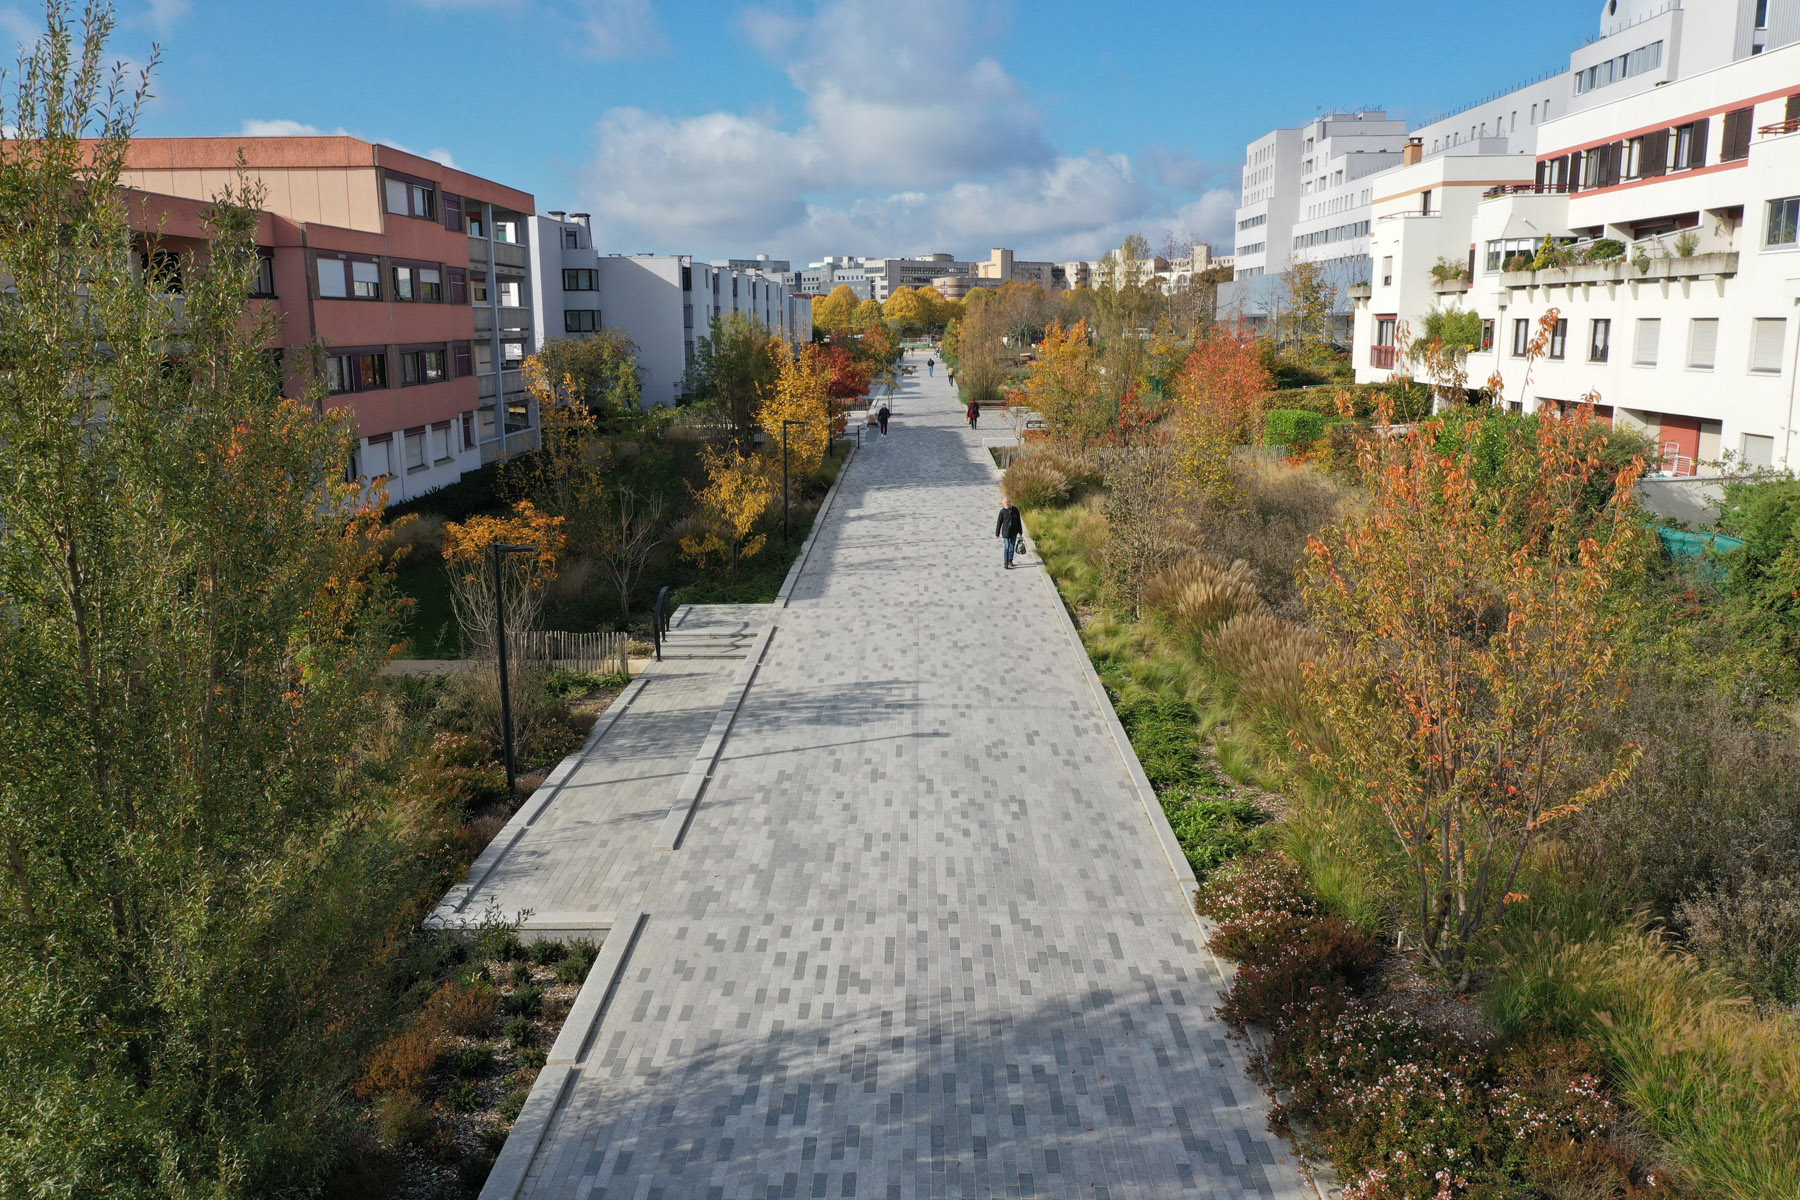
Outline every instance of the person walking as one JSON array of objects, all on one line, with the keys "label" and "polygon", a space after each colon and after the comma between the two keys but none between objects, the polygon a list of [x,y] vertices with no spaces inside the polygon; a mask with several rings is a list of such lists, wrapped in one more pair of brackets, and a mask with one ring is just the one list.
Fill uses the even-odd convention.
[{"label": "person walking", "polygon": [[996,537],[1003,538],[1004,569],[1011,569],[1018,546],[1023,533],[1022,517],[1019,509],[1008,500],[999,512],[996,528]]},{"label": "person walking", "polygon": [[928,358],[927,362],[928,372],[928,377],[934,377],[935,362],[935,358]]},{"label": "person walking", "polygon": [[953,387],[955,383],[955,375],[954,368],[947,368],[947,380]]},{"label": "person walking", "polygon": [[877,415],[878,424],[880,429],[881,436],[885,437],[888,433],[888,427],[891,411],[887,404],[883,403],[879,409]]},{"label": "person walking", "polygon": [[974,429],[978,428],[978,421],[980,414],[979,404],[972,399],[967,408],[967,422],[970,428]]}]

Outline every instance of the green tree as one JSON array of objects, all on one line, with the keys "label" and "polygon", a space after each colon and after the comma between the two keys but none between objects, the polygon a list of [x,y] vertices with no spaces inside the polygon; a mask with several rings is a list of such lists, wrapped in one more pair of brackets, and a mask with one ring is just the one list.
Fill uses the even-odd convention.
[{"label": "green tree", "polygon": [[[118,182],[147,85],[103,64],[113,13],[94,4],[80,25],[56,2],[0,109],[11,134],[0,150],[0,418],[0,1018],[0,1178],[10,1194],[130,1197],[291,1195],[306,1190],[328,1165],[351,1120],[343,1087],[361,1063],[386,953],[431,869],[424,810],[393,811],[359,766],[378,670],[397,634],[396,603],[380,565],[378,506],[341,478],[354,441],[346,415],[280,397],[272,315],[252,309],[258,194],[240,180],[212,205],[207,253],[185,254],[131,233]],[[181,271],[182,304],[170,303],[167,277],[133,271],[141,253]]]},{"label": "green tree", "polygon": [[1295,260],[1284,274],[1285,307],[1278,328],[1283,352],[1303,367],[1317,368],[1331,362],[1335,356],[1333,314],[1337,293],[1332,281],[1316,263]]},{"label": "green tree", "polygon": [[641,387],[636,358],[637,347],[621,330],[605,330],[579,337],[551,339],[537,356],[547,377],[560,390],[568,380],[570,394],[584,402],[589,411],[602,422],[610,423],[623,414],[637,410],[641,400]]},{"label": "green tree", "polygon": [[686,384],[688,397],[716,405],[721,418],[741,443],[755,433],[757,410],[774,388],[779,371],[779,362],[788,349],[759,320],[736,310],[725,317],[713,317],[708,335],[699,339]]}]

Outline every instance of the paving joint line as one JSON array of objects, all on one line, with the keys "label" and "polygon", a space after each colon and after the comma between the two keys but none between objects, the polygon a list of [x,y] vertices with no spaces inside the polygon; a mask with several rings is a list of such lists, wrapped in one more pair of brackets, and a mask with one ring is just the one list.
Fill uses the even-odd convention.
[{"label": "paving joint line", "polygon": [[785,608],[790,601],[792,592],[809,558],[817,538],[825,523],[840,487],[854,460],[859,443],[848,443],[848,454],[823,499],[807,536],[779,591],[773,606],[777,610]]},{"label": "paving joint line", "polygon": [[695,757],[657,836],[650,846],[651,850],[673,851],[678,848],[714,770],[750,687],[761,665],[776,626],[772,622],[758,632],[731,687]]}]

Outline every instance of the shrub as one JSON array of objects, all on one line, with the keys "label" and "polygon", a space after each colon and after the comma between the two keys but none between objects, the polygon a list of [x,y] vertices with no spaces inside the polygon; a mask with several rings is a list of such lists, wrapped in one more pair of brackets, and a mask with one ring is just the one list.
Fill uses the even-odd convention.
[{"label": "shrub", "polygon": [[1221,956],[1241,961],[1274,942],[1287,931],[1317,915],[1316,904],[1294,862],[1282,856],[1273,855],[1244,860],[1212,876],[1196,896],[1197,911],[1215,924],[1207,945]]},{"label": "shrub", "polygon": [[553,940],[541,940],[532,943],[526,948],[531,962],[538,965],[550,965],[560,962],[568,953],[562,942]]},{"label": "shrub", "polygon": [[1234,616],[1264,609],[1252,568],[1241,559],[1228,563],[1211,555],[1193,554],[1177,561],[1148,580],[1143,596],[1144,607],[1156,613],[1173,631],[1190,638],[1201,637]]},{"label": "shrub", "polygon": [[584,939],[573,939],[568,944],[566,957],[556,964],[556,979],[560,984],[582,984],[598,955],[598,948],[591,942]]},{"label": "shrub", "polygon": [[388,1097],[376,1108],[375,1119],[378,1132],[382,1142],[396,1150],[420,1146],[428,1140],[436,1125],[429,1105],[414,1093],[405,1092]]},{"label": "shrub", "polygon": [[523,987],[530,984],[533,978],[532,972],[526,962],[521,961],[512,964],[508,977],[511,984],[515,987]]},{"label": "shrub", "polygon": [[476,1111],[484,1106],[479,1090],[468,1080],[459,1080],[448,1087],[443,1094],[441,1102],[444,1108],[450,1112],[463,1113]]},{"label": "shrub", "polygon": [[1693,256],[1699,247],[1699,234],[1695,231],[1691,229],[1683,231],[1677,235],[1674,241],[1674,252],[1677,257],[1685,258]]},{"label": "shrub", "polygon": [[1044,463],[1035,455],[1027,455],[1008,468],[1003,478],[1003,490],[1010,501],[1022,508],[1033,508],[1057,505],[1066,500],[1069,494],[1069,483],[1061,471]]},{"label": "shrub", "polygon": [[[1294,617],[1300,613],[1295,595],[1295,572],[1310,537],[1340,519],[1354,499],[1354,492],[1312,463],[1295,465],[1242,462],[1232,464],[1230,477],[1233,500],[1227,509],[1196,514],[1192,539],[1195,549],[1229,560],[1243,560],[1253,571],[1257,592],[1277,611]],[[1338,435],[1354,439],[1358,427],[1339,422],[1328,429],[1333,458],[1339,457]],[[1354,449],[1346,451],[1353,462]]]},{"label": "shrub", "polygon": [[390,523],[391,535],[385,552],[390,561],[397,559],[411,565],[441,560],[445,519],[437,513],[424,513],[413,516],[405,516]]},{"label": "shrub", "polygon": [[1375,972],[1384,954],[1379,940],[1333,915],[1272,925],[1273,941],[1257,945],[1241,963],[1219,1013],[1232,1024],[1274,1027],[1280,1024],[1290,1006],[1332,1004],[1337,998],[1361,992]]},{"label": "shrub", "polygon": [[1518,272],[1532,269],[1534,260],[1531,254],[1521,252],[1508,256],[1503,266],[1504,270],[1510,272]]},{"label": "shrub", "polygon": [[1303,410],[1287,409],[1275,409],[1268,412],[1265,417],[1264,440],[1269,446],[1307,447],[1321,439],[1332,422],[1323,414]]},{"label": "shrub", "polygon": [[1202,653],[1231,680],[1240,702],[1251,714],[1271,719],[1290,729],[1297,729],[1310,745],[1326,735],[1306,699],[1305,663],[1316,660],[1325,650],[1310,633],[1265,611],[1238,613],[1207,635],[1201,643]]},{"label": "shrub", "polygon": [[1588,245],[1584,254],[1585,261],[1591,263],[1603,263],[1623,259],[1626,252],[1626,246],[1622,241],[1610,238],[1601,238]]},{"label": "shrub", "polygon": [[516,1121],[529,1096],[529,1083],[509,1090],[497,1112],[503,1121],[509,1124]]},{"label": "shrub", "polygon": [[1431,267],[1430,272],[1434,280],[1441,281],[1461,280],[1467,278],[1468,270],[1466,262],[1459,260],[1451,260],[1441,255],[1435,264]]},{"label": "shrub", "polygon": [[1029,458],[1060,473],[1066,482],[1068,494],[1072,497],[1095,487],[1102,483],[1103,473],[1102,466],[1092,458],[1051,445],[1043,445],[1032,448]]},{"label": "shrub", "polygon": [[1677,906],[1675,916],[1684,929],[1689,947],[1704,961],[1743,982],[1758,999],[1788,1004],[1800,1002],[1800,878],[1793,875],[1768,876],[1752,873],[1747,878],[1705,892]]},{"label": "shrub", "polygon": [[478,961],[496,961],[505,962],[522,958],[524,953],[523,947],[517,936],[515,922],[509,922],[502,918],[496,908],[491,908],[484,915],[473,940],[472,957]]},{"label": "shrub", "polygon": [[535,1045],[540,1037],[536,1023],[529,1016],[516,1015],[509,1018],[504,1024],[504,1033],[509,1042],[516,1047],[524,1047]]},{"label": "shrub", "polygon": [[504,1147],[509,1133],[505,1126],[491,1126],[479,1130],[477,1134],[477,1144],[485,1154],[491,1158],[497,1156]]},{"label": "shrub", "polygon": [[432,1021],[420,1021],[403,1030],[379,1046],[366,1064],[358,1089],[363,1095],[396,1095],[419,1092],[424,1088],[438,1058],[443,1036],[441,1029]]},{"label": "shrub", "polygon": [[1254,844],[1253,831],[1268,821],[1268,814],[1251,802],[1239,798],[1209,797],[1195,798],[1183,790],[1166,793],[1159,798],[1174,833],[1197,877],[1203,881],[1217,868],[1249,851]]},{"label": "shrub", "polygon": [[445,1051],[440,1059],[446,1072],[457,1078],[470,1078],[485,1074],[492,1069],[495,1059],[493,1048],[485,1043],[471,1046],[457,1047]]},{"label": "shrub", "polygon": [[450,1033],[460,1036],[481,1035],[491,1029],[499,1000],[492,986],[479,980],[459,979],[447,982],[433,995],[426,1009],[429,1019]]}]

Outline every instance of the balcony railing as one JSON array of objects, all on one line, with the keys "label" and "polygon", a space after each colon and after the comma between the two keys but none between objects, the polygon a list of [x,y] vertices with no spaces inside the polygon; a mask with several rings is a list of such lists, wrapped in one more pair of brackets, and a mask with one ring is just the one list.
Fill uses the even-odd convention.
[{"label": "balcony railing", "polygon": [[1565,184],[1552,184],[1538,185],[1534,183],[1520,183],[1500,185],[1487,189],[1483,194],[1483,198],[1493,198],[1512,195],[1560,195],[1569,193],[1569,187]]},{"label": "balcony railing", "polygon": [[1783,121],[1759,127],[1758,132],[1760,136],[1777,136],[1800,131],[1800,116]]},{"label": "balcony railing", "polygon": [[1381,369],[1391,369],[1395,366],[1396,354],[1396,347],[1392,345],[1373,345],[1370,351],[1370,366]]}]

